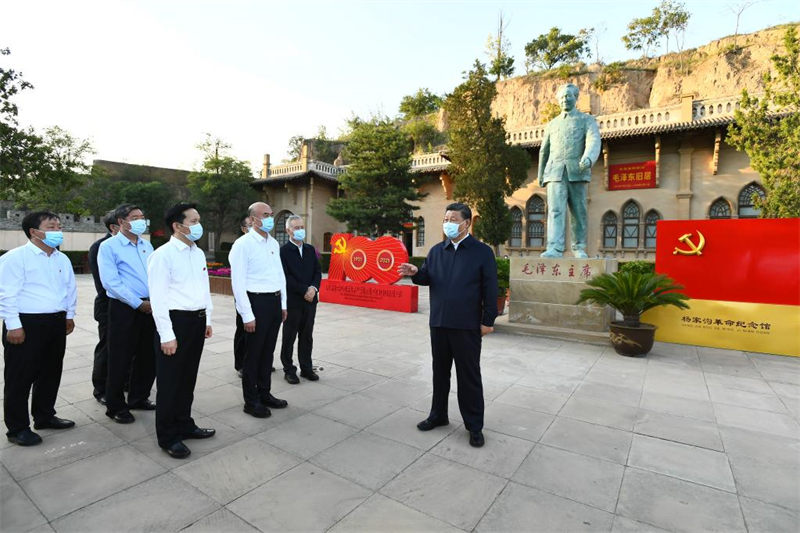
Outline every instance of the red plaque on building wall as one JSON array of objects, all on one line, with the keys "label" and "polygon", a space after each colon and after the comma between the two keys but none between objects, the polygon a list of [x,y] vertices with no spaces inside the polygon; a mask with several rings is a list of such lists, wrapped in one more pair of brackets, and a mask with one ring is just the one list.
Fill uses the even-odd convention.
[{"label": "red plaque on building wall", "polygon": [[608,190],[622,190],[652,188],[656,188],[656,161],[646,161],[643,162],[609,165],[609,171]]}]

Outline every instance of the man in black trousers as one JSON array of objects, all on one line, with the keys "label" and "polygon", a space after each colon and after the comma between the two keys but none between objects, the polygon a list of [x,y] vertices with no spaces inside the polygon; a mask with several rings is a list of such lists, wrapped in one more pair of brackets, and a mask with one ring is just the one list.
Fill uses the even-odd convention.
[{"label": "man in black trousers", "polygon": [[281,359],[286,381],[291,384],[298,384],[297,369],[292,360],[295,340],[298,335],[298,361],[300,368],[300,376],[311,381],[317,381],[320,377],[314,372],[312,362],[313,330],[321,278],[321,266],[313,246],[304,242],[306,236],[303,218],[297,215],[292,215],[286,218],[286,231],[290,240],[280,248],[280,255],[286,280],[288,317],[283,325]]},{"label": "man in black trousers", "polygon": [[108,297],[100,279],[97,258],[100,244],[118,233],[119,228],[111,210],[102,220],[107,230],[106,235],[93,243],[90,247],[88,256],[90,268],[97,294],[94,301],[94,318],[98,325],[98,335],[99,339],[94,351],[94,361],[92,375],[92,380],[94,388],[93,395],[98,402],[105,405],[105,391],[107,375],[108,348],[107,343]]},{"label": "man in black trousers", "polygon": [[484,445],[483,426],[484,404],[480,365],[480,357],[482,336],[492,332],[497,312],[496,302],[498,293],[496,263],[492,249],[469,235],[472,215],[469,207],[460,203],[453,203],[447,206],[443,222],[443,229],[446,239],[432,248],[421,268],[405,262],[397,270],[402,275],[411,275],[414,284],[430,286],[430,325],[433,365],[433,397],[429,417],[417,425],[419,430],[426,431],[448,424],[448,400],[451,368],[454,360],[457,374],[459,408],[472,446],[479,447]]},{"label": "man in black trousers", "polygon": [[281,324],[287,318],[286,295],[286,282],[280,258],[280,248],[275,238],[270,235],[274,227],[273,209],[265,202],[255,202],[248,210],[252,226],[249,232],[235,240],[229,255],[231,270],[231,282],[236,308],[243,320],[247,346],[242,375],[242,384],[245,413],[258,418],[265,418],[271,415],[270,408],[285,408],[288,404],[285,400],[274,397],[271,393],[271,370],[275,347]]},{"label": "man in black trousers", "polygon": [[73,421],[56,417],[55,405],[61,377],[67,337],[73,330],[77,296],[75,279],[70,260],[57,249],[63,240],[60,220],[56,214],[45,211],[31,212],[22,219],[22,228],[29,242],[11,250],[0,258],[0,316],[3,320],[2,341],[4,352],[4,392],[3,407],[8,441],[21,446],[31,446],[42,442],[41,437],[30,429],[28,399],[35,429],[66,429],[75,425]]},{"label": "man in black trousers", "polygon": [[216,433],[213,428],[199,428],[191,416],[194,390],[205,339],[212,337],[211,314],[212,309],[205,255],[194,243],[203,236],[203,230],[195,204],[179,203],[169,209],[165,216],[165,226],[173,232],[170,240],[153,253],[148,260],[148,281],[151,297],[152,314],[157,328],[156,345],[157,389],[156,416],[156,432],[158,444],[170,456],[180,459],[188,457],[191,452],[182,440],[210,438]]},{"label": "man in black trousers", "polygon": [[[114,216],[120,228],[119,233],[103,242],[98,249],[98,267],[102,283],[109,298],[108,333],[108,375],[106,385],[106,415],[121,424],[133,423],[135,419],[130,409],[155,410],[155,405],[149,398],[155,377],[155,356],[153,342],[155,331],[151,308],[147,276],[147,261],[154,247],[142,236],[148,228],[144,213],[138,206],[123,204],[115,209]],[[124,392],[125,380],[129,383],[127,401]]]},{"label": "man in black trousers", "polygon": [[[236,371],[240,378],[242,377],[242,371],[244,359],[246,351],[246,337],[241,316],[237,310],[236,315],[236,328],[233,343],[234,341],[234,366]],[[247,234],[251,226],[249,215],[246,215],[240,219],[240,230],[242,234]]]}]

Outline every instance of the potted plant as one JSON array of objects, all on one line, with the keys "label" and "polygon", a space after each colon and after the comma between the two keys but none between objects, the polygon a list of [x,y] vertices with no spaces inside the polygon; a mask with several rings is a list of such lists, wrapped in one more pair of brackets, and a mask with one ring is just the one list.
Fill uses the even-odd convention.
[{"label": "potted plant", "polygon": [[503,315],[509,287],[510,271],[510,260],[506,258],[496,258],[498,286],[498,294],[497,303],[498,315]]},{"label": "potted plant", "polygon": [[586,302],[609,306],[622,314],[624,320],[611,322],[610,331],[610,339],[617,354],[629,356],[642,356],[648,353],[652,348],[656,326],[640,322],[640,317],[643,312],[654,307],[665,305],[672,305],[686,310],[689,306],[684,302],[690,298],[679,291],[684,288],[668,277],[654,272],[644,272],[639,269],[628,269],[609,274],[604,272],[586,282],[591,287],[581,291],[578,303]]}]

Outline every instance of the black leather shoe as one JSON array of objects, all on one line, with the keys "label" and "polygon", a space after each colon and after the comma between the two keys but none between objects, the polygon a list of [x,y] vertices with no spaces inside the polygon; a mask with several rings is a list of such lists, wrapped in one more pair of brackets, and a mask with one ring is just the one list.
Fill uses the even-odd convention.
[{"label": "black leather shoe", "polygon": [[266,406],[270,408],[275,408],[279,409],[288,407],[288,402],[285,400],[276,398],[270,394],[266,398],[262,398],[262,403]]},{"label": "black leather shoe", "polygon": [[263,405],[255,405],[245,404],[243,410],[246,413],[257,418],[266,418],[272,415],[269,409]]},{"label": "black leather shoe", "polygon": [[417,428],[421,431],[429,431],[437,427],[449,425],[449,419],[436,420],[429,418],[424,420],[417,424]]},{"label": "black leather shoe", "polygon": [[285,373],[285,379],[288,383],[293,384],[298,384],[301,382],[300,381],[296,374],[290,373]]},{"label": "black leather shoe", "polygon": [[469,444],[474,447],[481,447],[485,444],[485,440],[482,431],[469,431]]},{"label": "black leather shoe", "polygon": [[211,428],[200,428],[198,427],[189,433],[184,435],[184,439],[202,439],[209,438],[215,435],[215,429]]},{"label": "black leather shoe", "polygon": [[304,370],[300,372],[300,376],[311,381],[317,381],[319,380],[319,376],[312,370]]},{"label": "black leather shoe", "polygon": [[42,437],[30,430],[30,428],[26,428],[19,431],[14,434],[6,436],[9,442],[22,446],[31,446],[39,444],[42,442]]},{"label": "black leather shoe", "polygon": [[141,401],[134,404],[128,404],[129,409],[136,410],[145,410],[150,411],[156,409],[156,404],[148,399],[146,399]]},{"label": "black leather shoe", "polygon": [[50,419],[45,421],[37,421],[33,424],[35,429],[65,429],[70,428],[75,426],[75,422],[70,420],[59,418],[54,416]]},{"label": "black leather shoe", "polygon": [[105,393],[99,392],[96,390],[94,390],[93,393],[94,398],[102,405],[106,405]]},{"label": "black leather shoe", "polygon": [[191,453],[190,449],[182,442],[179,441],[165,448],[164,449],[167,454],[174,458],[178,459],[182,459],[188,457]]},{"label": "black leather shoe", "polygon": [[112,414],[106,411],[106,415],[116,422],[122,424],[129,424],[135,422],[135,418],[128,410],[124,410]]}]

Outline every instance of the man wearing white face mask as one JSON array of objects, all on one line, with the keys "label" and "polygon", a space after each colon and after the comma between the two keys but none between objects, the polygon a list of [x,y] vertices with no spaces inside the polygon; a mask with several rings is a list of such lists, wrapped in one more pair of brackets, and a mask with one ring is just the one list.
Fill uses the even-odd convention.
[{"label": "man wearing white face mask", "polygon": [[231,269],[231,282],[237,311],[241,315],[246,336],[246,352],[242,370],[242,384],[244,403],[244,412],[258,418],[265,418],[271,415],[270,408],[284,408],[289,404],[284,400],[276,398],[271,394],[271,370],[279,329],[287,314],[286,281],[280,259],[280,249],[278,243],[270,234],[274,226],[273,211],[267,203],[257,202],[250,206],[248,211],[252,225],[250,231],[235,241],[229,254]]},{"label": "man wearing white face mask", "polygon": [[205,339],[212,336],[211,317],[212,308],[205,254],[194,243],[203,236],[203,230],[195,204],[179,203],[169,209],[165,215],[165,226],[174,232],[170,240],[151,255],[148,261],[148,278],[153,316],[157,327],[156,345],[157,389],[156,416],[156,432],[158,444],[168,455],[179,459],[187,457],[191,453],[182,440],[210,438],[215,434],[215,429],[198,427],[191,416],[191,409],[198,370]]},{"label": "man wearing white face mask", "polygon": [[4,320],[2,336],[4,351],[4,420],[8,430],[7,437],[10,442],[24,447],[42,443],[41,437],[29,428],[28,400],[32,389],[31,408],[35,429],[64,429],[74,426],[74,422],[56,417],[55,404],[61,378],[66,338],[74,329],[74,316],[77,297],[74,273],[69,259],[57,249],[63,239],[60,221],[54,213],[39,210],[23,217],[22,228],[29,240],[27,244],[11,250],[0,258],[0,318]]},{"label": "man wearing white face mask", "polygon": [[317,381],[320,377],[314,372],[311,355],[313,344],[313,330],[321,278],[321,266],[313,246],[304,242],[306,235],[303,219],[295,214],[286,218],[286,230],[290,241],[281,247],[280,254],[286,279],[287,287],[288,316],[283,326],[281,356],[286,381],[291,384],[298,384],[297,369],[292,361],[295,338],[298,338],[298,360],[301,376],[310,381]]},{"label": "man wearing white face mask", "polygon": [[[118,233],[101,244],[98,253],[98,268],[102,284],[109,298],[108,341],[108,378],[106,384],[106,415],[122,425],[135,421],[129,409],[154,410],[156,405],[149,398],[155,377],[155,358],[153,342],[155,327],[151,313],[146,264],[153,248],[149,241],[140,236],[148,229],[145,217],[140,207],[129,204],[123,204],[115,209],[114,214],[120,229]],[[130,370],[127,403],[124,394],[124,386]]]},{"label": "man wearing white face mask", "polygon": [[480,360],[482,336],[492,332],[497,312],[497,274],[494,254],[490,247],[469,235],[472,216],[470,208],[464,204],[452,203],[446,207],[442,230],[447,238],[430,250],[423,265],[419,268],[409,263],[401,264],[397,271],[402,275],[410,275],[414,284],[430,286],[430,329],[432,352],[433,392],[431,409],[428,417],[417,425],[419,430],[426,431],[449,424],[448,407],[451,368],[454,362],[457,374],[459,408],[473,448],[483,446],[484,401],[480,368]]}]

